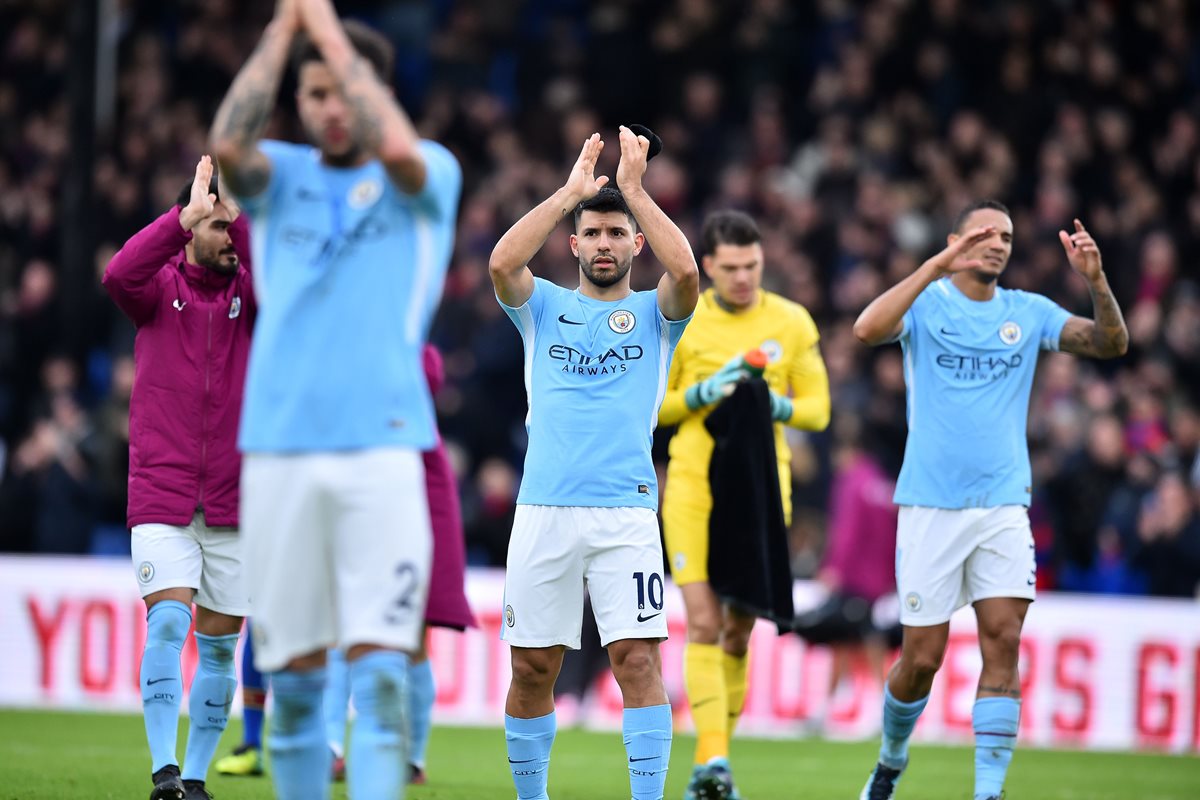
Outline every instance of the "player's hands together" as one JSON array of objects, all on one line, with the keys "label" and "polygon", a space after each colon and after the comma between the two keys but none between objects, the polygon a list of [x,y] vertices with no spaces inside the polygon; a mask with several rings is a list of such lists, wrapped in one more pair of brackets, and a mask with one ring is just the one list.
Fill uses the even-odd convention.
[{"label": "player's hands together", "polygon": [[691,386],[685,393],[685,402],[689,409],[694,410],[716,403],[733,393],[738,382],[749,377],[751,373],[745,368],[743,355],[737,354],[710,377]]},{"label": "player's hands together", "polygon": [[1086,279],[1090,281],[1099,278],[1102,274],[1102,259],[1098,246],[1095,241],[1079,219],[1074,219],[1075,233],[1069,234],[1065,231],[1060,230],[1059,237],[1072,268]]},{"label": "player's hands together", "polygon": [[563,188],[573,200],[572,208],[580,202],[594,197],[610,180],[607,176],[596,177],[594,174],[597,161],[605,145],[598,132],[593,134],[585,141],[578,158]]},{"label": "player's hands together", "polygon": [[180,226],[186,231],[190,231],[205,218],[213,213],[217,198],[215,194],[208,192],[213,173],[213,165],[210,155],[204,155],[198,162],[192,186],[188,205],[181,209],[179,216]]},{"label": "player's hands together", "polygon": [[976,258],[965,259],[960,256],[994,235],[997,230],[995,226],[981,226],[971,230],[960,236],[943,250],[926,261],[925,265],[934,266],[939,276],[975,269],[983,265],[982,259]]},{"label": "player's hands together", "polygon": [[770,390],[770,395],[771,417],[773,422],[785,422],[792,418],[793,412],[793,404],[790,398]]},{"label": "player's hands together", "polygon": [[649,139],[644,136],[635,135],[628,127],[622,125],[619,129],[619,138],[621,153],[616,175],[617,186],[623,194],[628,194],[640,189],[642,178],[646,171],[650,144]]},{"label": "player's hands together", "polygon": [[277,0],[272,23],[281,30],[289,34],[298,33],[303,27],[299,9],[298,0]]}]

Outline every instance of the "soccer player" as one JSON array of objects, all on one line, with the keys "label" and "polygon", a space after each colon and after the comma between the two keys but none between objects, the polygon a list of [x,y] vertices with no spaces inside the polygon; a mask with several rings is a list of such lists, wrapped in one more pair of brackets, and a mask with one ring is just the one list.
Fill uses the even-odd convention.
[{"label": "soccer player", "polygon": [[[347,761],[351,798],[395,797],[402,794],[405,765],[396,756],[403,744],[404,653],[418,648],[429,576],[431,533],[420,454],[436,444],[431,398],[422,372],[421,349],[450,255],[462,172],[452,154],[436,143],[421,140],[385,82],[392,73],[392,49],[384,38],[363,26],[339,21],[329,0],[280,0],[257,49],[237,76],[217,114],[211,135],[223,173],[253,221],[260,254],[255,273],[264,300],[249,367],[239,443],[244,455],[242,513],[248,568],[255,589],[253,630],[256,664],[267,676],[275,699],[268,742],[276,794],[288,798],[328,798],[330,761],[322,714],[325,651],[333,645],[345,648],[358,712]],[[290,50],[297,75],[297,109],[312,146],[261,140]]]},{"label": "soccer player", "polygon": [[671,368],[667,392],[659,413],[659,424],[680,426],[671,442],[668,478],[663,500],[663,521],[668,559],[675,583],[681,587],[687,613],[688,637],[684,659],[685,684],[698,738],[693,772],[685,798],[738,797],[729,767],[729,742],[746,697],[748,648],[755,617],[719,599],[708,582],[709,519],[712,503],[709,482],[709,464],[714,444],[704,424],[706,416],[748,372],[740,368],[743,353],[758,348],[770,359],[762,376],[768,381],[785,518],[790,520],[791,500],[790,450],[783,435],[785,426],[809,430],[824,430],[831,414],[827,373],[817,345],[819,332],[805,308],[761,287],[764,259],[759,229],[751,217],[739,211],[720,211],[710,215],[703,226],[701,266],[714,285],[701,296],[694,317],[678,347]]},{"label": "soccer player", "polygon": [[[218,185],[210,156],[203,156],[175,206],[129,240],[106,267],[102,285],[136,326],[134,387],[131,401],[128,521],[135,574],[147,609],[147,630],[140,671],[145,726],[152,760],[153,800],[206,799],[205,776],[226,722],[237,683],[233,663],[239,631],[249,603],[243,579],[243,546],[237,529],[240,460],[235,441],[256,308],[249,265],[247,227],[235,202]],[[176,736],[183,690],[180,657],[192,620],[195,601],[195,637],[199,659],[189,694],[189,732],[182,774],[176,756]]]},{"label": "soccer player", "polygon": [[[605,186],[609,178],[593,176],[603,144],[598,133],[587,139],[565,185],[517,222],[496,245],[488,265],[497,297],[523,337],[529,410],[526,421],[529,441],[507,562],[502,638],[511,644],[512,681],[507,695],[505,725],[509,763],[519,799],[546,800],[550,750],[556,731],[553,689],[566,647],[580,648],[584,584],[589,591],[600,635],[624,698],[623,730],[633,799],[662,798],[669,757],[673,719],[661,675],[659,642],[667,636],[661,551],[656,514],[657,484],[650,451],[672,353],[694,309],[698,293],[698,272],[689,242],[641,186],[650,141],[621,126],[617,190]],[[579,288],[567,289],[533,276],[527,265],[563,217],[573,213],[575,226],[569,242],[580,269]],[[655,291],[632,292],[628,272],[647,241],[666,270]]]},{"label": "soccer player", "polygon": [[1078,219],[1072,233],[1058,233],[1071,267],[1089,283],[1095,320],[1074,316],[1043,296],[996,286],[1012,253],[1013,223],[1005,206],[987,199],[970,205],[958,216],[946,248],[871,303],[856,320],[854,334],[870,346],[899,341],[904,353],[909,435],[894,499],[899,506],[896,573],[903,628],[902,652],[885,686],[882,746],[878,762],[860,796],[864,800],[889,800],[908,761],[908,742],[943,658],[952,614],[967,603],[974,605],[983,664],[972,717],[976,740],[974,797],[979,800],[999,799],[1017,735],[1021,703],[1018,661],[1021,627],[1035,590],[1036,566],[1027,508],[1032,490],[1025,422],[1039,350],[1056,350],[1097,358],[1113,358],[1126,352],[1129,334],[1103,271],[1099,247]]}]

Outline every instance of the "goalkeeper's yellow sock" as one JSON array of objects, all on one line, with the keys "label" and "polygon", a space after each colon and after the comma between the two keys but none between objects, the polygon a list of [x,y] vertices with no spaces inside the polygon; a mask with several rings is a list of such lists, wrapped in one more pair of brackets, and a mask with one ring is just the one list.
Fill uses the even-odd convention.
[{"label": "goalkeeper's yellow sock", "polygon": [[744,706],[748,688],[748,669],[749,651],[741,656],[735,656],[722,651],[725,687],[727,694],[727,740],[731,740]]},{"label": "goalkeeper's yellow sock", "polygon": [[727,732],[728,698],[725,683],[725,672],[722,666],[723,652],[718,645],[701,644],[689,642],[685,647],[684,662],[684,678],[697,739],[695,764],[706,764],[712,757],[728,755],[728,736]]}]

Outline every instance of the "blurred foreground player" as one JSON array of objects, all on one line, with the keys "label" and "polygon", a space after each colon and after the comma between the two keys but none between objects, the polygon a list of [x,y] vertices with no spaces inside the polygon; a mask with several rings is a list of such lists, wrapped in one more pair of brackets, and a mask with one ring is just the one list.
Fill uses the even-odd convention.
[{"label": "blurred foreground player", "polygon": [[[433,405],[422,373],[421,350],[451,252],[461,173],[455,158],[437,143],[421,140],[387,84],[394,60],[390,44],[376,32],[338,19],[329,0],[280,0],[256,51],[242,68],[222,104],[211,133],[223,174],[254,222],[262,265],[255,277],[264,301],[248,372],[239,442],[246,459],[243,473],[242,518],[254,596],[253,634],[257,666],[267,674],[274,700],[269,742],[275,793],[290,800],[328,797],[330,766],[322,709],[327,648],[345,647],[357,712],[348,761],[351,798],[390,798],[402,795],[405,766],[396,756],[403,744],[404,654],[420,647],[432,546],[420,453],[436,444]],[[297,74],[297,110],[312,146],[261,140],[289,54]]]}]

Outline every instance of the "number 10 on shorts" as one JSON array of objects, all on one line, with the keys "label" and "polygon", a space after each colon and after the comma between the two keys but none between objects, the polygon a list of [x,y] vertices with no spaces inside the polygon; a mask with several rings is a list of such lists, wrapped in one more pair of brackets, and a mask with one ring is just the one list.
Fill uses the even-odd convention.
[{"label": "number 10 on shorts", "polygon": [[634,572],[632,577],[636,584],[637,597],[639,610],[645,608],[647,597],[651,606],[654,610],[662,610],[664,603],[664,584],[661,575],[656,572],[650,574],[648,582],[645,578],[645,572]]}]

